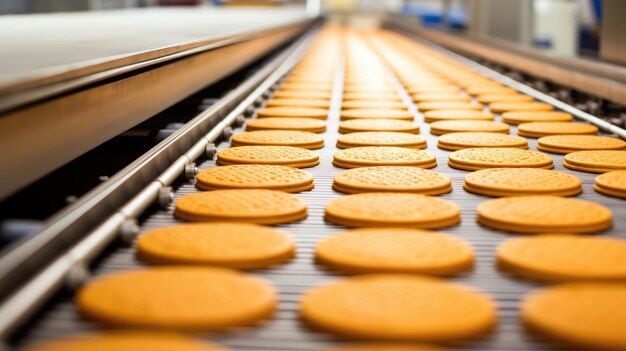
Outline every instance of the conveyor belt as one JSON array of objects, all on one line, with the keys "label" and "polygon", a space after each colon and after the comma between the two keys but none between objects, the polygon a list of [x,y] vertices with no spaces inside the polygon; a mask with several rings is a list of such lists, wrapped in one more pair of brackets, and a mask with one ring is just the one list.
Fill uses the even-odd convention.
[{"label": "conveyor belt", "polygon": [[[251,273],[271,281],[280,293],[279,309],[273,320],[262,326],[243,330],[228,335],[208,337],[236,350],[313,350],[340,342],[326,334],[313,331],[299,322],[297,314],[297,302],[301,294],[312,286],[335,279],[341,276],[314,264],[313,257],[314,246],[321,239],[344,228],[326,223],[323,219],[325,203],[343,195],[331,189],[333,176],[342,170],[331,165],[333,154],[338,150],[335,146],[339,116],[343,82],[341,66],[337,73],[325,139],[326,145],[323,149],[315,150],[320,156],[321,164],[308,170],[315,176],[315,188],[311,191],[296,194],[308,203],[309,217],[304,221],[278,226],[293,236],[297,242],[297,257],[287,264]],[[462,224],[441,231],[456,235],[468,241],[475,247],[476,265],[472,272],[450,280],[470,285],[491,295],[497,302],[499,310],[499,321],[493,333],[483,340],[461,345],[457,349],[488,350],[544,350],[561,349],[560,346],[528,334],[520,322],[517,309],[522,296],[540,285],[512,278],[498,271],[494,265],[494,249],[501,242],[514,236],[482,227],[476,223],[475,214],[477,205],[488,198],[468,193],[462,189],[463,178],[468,172],[452,169],[447,164],[447,158],[450,152],[436,148],[437,138],[429,133],[429,125],[422,122],[423,118],[412,103],[408,95],[398,82],[398,88],[421,127],[421,135],[429,141],[427,151],[437,156],[438,166],[432,170],[451,176],[454,191],[440,197],[459,204],[462,212]],[[17,344],[23,345],[86,331],[98,330],[96,324],[82,320],[77,313],[71,296],[65,296],[51,304],[28,329],[20,334]],[[584,192],[577,198],[593,201],[612,209],[614,216],[614,227],[602,235],[623,237],[626,232],[626,208],[623,201],[598,194],[593,190],[594,174],[573,171],[562,167],[563,155],[548,154],[554,159],[555,170],[576,175],[582,179]],[[129,247],[117,247],[96,266],[94,276],[144,266],[134,257],[134,249]],[[173,204],[167,208],[144,214],[141,224],[141,232],[179,222],[173,215]],[[176,188],[175,199],[199,191],[194,186],[194,181],[190,181]],[[199,165],[200,170],[215,166],[215,160],[206,160]],[[528,139],[530,150],[536,150],[536,139]],[[223,141],[218,145],[218,149],[228,148],[230,143]],[[516,134],[516,127],[511,126],[511,134]],[[235,132],[243,131],[239,127]]]}]

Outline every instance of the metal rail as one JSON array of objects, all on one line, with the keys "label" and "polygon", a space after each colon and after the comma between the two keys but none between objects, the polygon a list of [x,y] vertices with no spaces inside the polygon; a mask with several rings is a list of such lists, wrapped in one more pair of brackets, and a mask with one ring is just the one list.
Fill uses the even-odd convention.
[{"label": "metal rail", "polygon": [[[106,187],[90,194],[89,199],[62,216],[61,220],[71,220],[90,211],[94,202],[106,202],[113,189],[130,190],[138,184],[129,185],[133,174],[153,175],[159,164],[170,161],[170,166],[157,176],[140,192],[102,223],[54,261],[50,254],[45,255],[49,264],[15,292],[0,305],[0,340],[5,340],[56,292],[63,286],[76,287],[88,276],[88,264],[120,234],[124,240],[131,241],[138,229],[135,218],[160,199],[163,206],[171,200],[171,185],[182,173],[192,178],[195,174],[193,161],[206,153],[210,159],[215,154],[214,142],[224,136],[228,137],[232,133],[231,124],[240,125],[248,108],[256,103],[303,55],[317,29],[313,28],[302,38],[223,99],[196,117],[141,158],[117,174]],[[47,233],[38,233],[29,245],[21,245],[0,260],[4,275],[0,279],[0,288],[5,289],[21,281],[15,272],[21,266],[27,264],[37,251],[51,250],[50,245],[61,246],[65,243],[53,227],[46,228]],[[179,152],[186,145],[193,145],[185,151]],[[172,155],[179,155],[172,164]]]}]

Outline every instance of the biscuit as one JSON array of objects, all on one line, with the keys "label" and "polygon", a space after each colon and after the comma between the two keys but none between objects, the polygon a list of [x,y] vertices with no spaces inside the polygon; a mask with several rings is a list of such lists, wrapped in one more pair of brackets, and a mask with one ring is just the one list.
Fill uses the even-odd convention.
[{"label": "biscuit", "polygon": [[402,102],[402,98],[399,94],[383,93],[377,93],[359,92],[357,93],[343,93],[343,101],[359,100],[384,101],[397,101]]},{"label": "biscuit", "polygon": [[277,118],[312,118],[324,120],[327,119],[328,114],[328,110],[320,108],[300,107],[269,107],[257,110],[257,117],[262,118],[270,117]]},{"label": "biscuit", "polygon": [[333,189],[345,193],[384,192],[406,192],[423,194],[428,195],[441,195],[452,191],[451,181],[448,176],[435,172],[416,167],[386,166],[380,166],[376,167],[364,167],[351,169],[340,172],[333,178]]},{"label": "biscuit", "polygon": [[506,94],[515,95],[519,94],[517,90],[499,85],[491,86],[487,85],[483,86],[478,85],[478,86],[467,87],[466,92],[471,95],[475,96],[487,94],[495,94],[502,95]]},{"label": "biscuit", "polygon": [[532,196],[516,196],[489,200],[480,204],[477,209],[477,221],[481,224],[492,228],[511,232],[528,233],[591,233],[608,229],[612,224],[612,212],[607,208],[595,203],[583,200],[547,195],[536,195]]},{"label": "biscuit", "polygon": [[265,130],[263,131],[255,131],[239,133],[234,135],[231,140],[231,146],[258,145],[290,146],[306,148],[307,149],[318,149],[324,147],[324,138],[311,132],[282,130]]},{"label": "biscuit", "polygon": [[499,133],[483,132],[457,132],[443,135],[438,138],[438,147],[442,149],[455,151],[467,148],[486,147],[511,148],[528,149],[528,144],[525,138],[517,136]]},{"label": "biscuit", "polygon": [[413,121],[414,115],[406,110],[394,109],[351,109],[349,110],[344,110],[340,113],[341,120],[360,119],[393,119],[406,120]]},{"label": "biscuit", "polygon": [[315,91],[328,92],[328,93],[332,92],[333,85],[330,83],[285,83],[280,85],[280,89],[284,91]]},{"label": "biscuit", "polygon": [[[142,350],[161,351],[226,351],[226,349],[213,344],[198,340],[184,335],[172,333],[166,333],[162,331],[157,332],[121,331],[110,331],[99,334],[82,335],[41,343],[32,348],[28,348],[29,351],[134,351]],[[415,349],[418,351],[422,349]]]},{"label": "biscuit", "polygon": [[553,106],[546,103],[538,102],[495,102],[490,104],[489,105],[490,111],[494,113],[503,113],[513,111],[551,111],[555,108]]},{"label": "biscuit", "polygon": [[298,107],[317,108],[328,109],[330,106],[330,101],[323,99],[288,99],[274,98],[266,101],[265,106],[268,107]]},{"label": "biscuit", "polygon": [[410,148],[421,149],[426,148],[427,144],[426,140],[419,136],[411,133],[391,132],[357,132],[338,136],[336,146],[339,148],[347,148],[367,146],[393,146]]},{"label": "biscuit", "polygon": [[519,95],[505,94],[501,95],[497,94],[483,94],[478,96],[477,101],[484,104],[489,104],[497,102],[507,103],[526,102],[532,102],[533,100],[532,96],[517,94]]},{"label": "biscuit", "polygon": [[626,142],[618,138],[589,135],[553,135],[539,138],[537,145],[538,150],[554,153],[565,154],[572,152],[586,150],[620,150],[626,148]]},{"label": "biscuit", "polygon": [[261,279],[224,268],[194,267],[161,267],[157,268],[130,270],[107,275],[94,279],[78,291],[76,299],[80,312],[91,319],[107,325],[119,327],[154,328],[207,331],[223,330],[258,323],[272,315],[276,305],[277,295],[273,287]]},{"label": "biscuit", "polygon": [[598,128],[593,125],[585,123],[559,122],[531,122],[518,125],[518,135],[528,137],[537,138],[545,136],[558,135],[566,135],[579,134],[594,135],[598,133]]},{"label": "biscuit", "polygon": [[206,191],[224,189],[262,189],[277,190],[294,193],[309,190],[314,187],[314,182],[313,177],[310,173],[297,168],[287,166],[246,164],[241,165],[234,165],[208,168],[196,175],[196,188]]},{"label": "biscuit", "polygon": [[418,110],[421,112],[436,110],[476,110],[480,111],[483,109],[483,105],[479,103],[475,102],[467,102],[463,101],[453,102],[447,102],[424,102],[418,104]]},{"label": "biscuit", "polygon": [[443,135],[448,133],[463,132],[483,132],[500,133],[509,134],[509,126],[504,123],[492,121],[476,120],[444,120],[431,123],[430,133],[434,135]]},{"label": "biscuit", "polygon": [[358,84],[352,84],[344,86],[344,93],[373,93],[392,94],[397,93],[397,89],[393,86],[386,86]]},{"label": "biscuit", "polygon": [[544,281],[599,280],[626,280],[626,241],[619,239],[607,237],[592,237],[569,234],[542,234],[537,236],[508,240],[498,246],[496,253],[498,266],[518,276],[530,279]]},{"label": "biscuit", "polygon": [[438,85],[433,86],[431,85],[426,86],[422,85],[410,85],[410,84],[406,86],[407,92],[412,95],[419,94],[429,94],[452,93],[456,93],[460,91],[459,88],[448,84]]},{"label": "biscuit", "polygon": [[312,167],[319,164],[319,156],[310,150],[298,147],[284,146],[238,146],[222,150],[217,153],[217,164],[221,165],[244,164],[259,164],[282,165],[300,168]]},{"label": "biscuit", "polygon": [[456,151],[449,155],[448,166],[459,169],[472,171],[489,168],[540,168],[549,169],[553,168],[553,162],[550,157],[540,152],[513,148],[470,148]]},{"label": "biscuit", "polygon": [[256,269],[265,268],[291,259],[295,253],[295,245],[292,238],[273,228],[254,224],[219,222],[215,223],[201,223],[185,224],[155,229],[140,236],[137,242],[137,255],[141,260],[155,264],[206,265],[240,269]]},{"label": "biscuit", "polygon": [[460,222],[460,209],[455,203],[426,195],[405,193],[389,193],[375,192],[349,195],[331,201],[326,205],[325,216],[326,220],[333,223],[351,227],[410,227],[426,229],[448,227]]},{"label": "biscuit", "polygon": [[331,94],[326,92],[310,91],[282,91],[278,90],[273,94],[273,98],[278,99],[313,99],[326,100],[330,100]]},{"label": "biscuit", "polygon": [[622,150],[594,150],[592,151],[578,151],[567,154],[564,159],[563,164],[566,167],[575,170],[594,173],[604,173],[617,170],[626,170],[626,151]]},{"label": "biscuit", "polygon": [[600,193],[611,196],[626,199],[626,170],[621,171],[616,171],[608,172],[596,177],[594,187],[595,190]]},{"label": "biscuit", "polygon": [[466,242],[451,235],[415,229],[403,228],[371,228],[369,229],[355,229],[330,236],[319,242],[316,247],[315,256],[317,261],[333,269],[350,273],[410,273],[441,276],[457,275],[472,268],[474,257],[472,246]]},{"label": "biscuit", "polygon": [[406,274],[374,274],[352,277],[322,286],[316,287],[305,293],[300,302],[299,311],[301,318],[313,326],[344,337],[380,340],[407,341],[446,341],[472,339],[486,333],[494,326],[497,318],[495,304],[489,296],[462,285],[446,282],[438,279]]},{"label": "biscuit", "polygon": [[407,109],[407,105],[400,101],[371,100],[349,100],[343,102],[342,107],[343,110],[358,109],[394,109],[405,110]]},{"label": "biscuit", "polygon": [[326,131],[326,123],[323,121],[310,118],[286,118],[281,117],[277,118],[269,118],[255,119],[251,120],[246,123],[246,131],[269,130],[294,130],[311,132],[316,133],[321,133]]},{"label": "biscuit", "polygon": [[460,93],[423,93],[417,94],[412,95],[413,102],[420,103],[431,101],[431,102],[442,101],[464,101],[469,102],[471,99],[471,97],[464,95]]},{"label": "biscuit", "polygon": [[467,175],[463,186],[466,191],[482,195],[497,197],[528,195],[544,195],[567,196],[574,196],[582,192],[582,182],[578,177],[565,173],[538,168],[491,168],[473,172]]},{"label": "biscuit", "polygon": [[343,346],[326,349],[322,351],[441,351],[444,349],[437,348],[433,346],[428,346],[412,344],[404,344],[392,343],[388,344],[376,343],[369,343],[365,344],[350,344]]},{"label": "biscuit", "polygon": [[527,326],[557,340],[588,350],[604,349],[609,350],[621,350],[626,349],[626,334],[623,329],[626,322],[626,311],[623,307],[626,299],[626,284],[591,282],[578,282],[558,285],[536,291],[525,296],[521,306],[521,317]]},{"label": "biscuit", "polygon": [[491,121],[494,119],[493,114],[487,112],[471,110],[435,110],[433,111],[429,111],[424,113],[424,121],[429,123],[432,122],[447,120],[486,120]]},{"label": "biscuit", "polygon": [[553,111],[518,111],[516,112],[506,112],[502,114],[503,122],[513,125],[518,125],[523,123],[536,122],[570,122],[573,120],[573,116],[569,113]]},{"label": "biscuit", "polygon": [[373,146],[369,147],[358,147],[342,150],[335,153],[333,157],[333,165],[343,168],[350,168],[374,166],[412,166],[424,168],[432,168],[436,166],[436,160],[434,156],[427,152],[419,150],[399,147],[384,146],[376,147]]},{"label": "biscuit", "polygon": [[419,126],[409,121],[384,119],[354,119],[340,122],[339,127],[339,132],[342,133],[365,132],[401,132],[418,134],[420,130]]},{"label": "biscuit", "polygon": [[195,193],[184,196],[177,201],[174,214],[179,218],[190,221],[232,221],[262,224],[275,224],[286,223],[303,219],[307,217],[307,206],[305,202],[294,195],[280,191],[259,189],[229,189]]}]

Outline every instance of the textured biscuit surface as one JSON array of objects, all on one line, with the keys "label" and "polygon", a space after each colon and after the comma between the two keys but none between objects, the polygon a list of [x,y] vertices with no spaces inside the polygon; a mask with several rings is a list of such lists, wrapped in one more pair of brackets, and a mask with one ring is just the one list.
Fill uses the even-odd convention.
[{"label": "textured biscuit surface", "polygon": [[549,169],[553,167],[552,159],[548,156],[540,152],[513,148],[467,148],[469,149],[458,150],[449,155],[449,165],[452,167],[467,170],[476,170],[488,168],[496,168],[507,167],[518,168],[522,167],[527,168],[544,168]]},{"label": "textured biscuit surface", "polygon": [[285,99],[317,99],[330,100],[331,94],[326,92],[312,91],[277,91],[273,96],[274,98]]},{"label": "textured biscuit surface", "polygon": [[368,131],[381,131],[404,132],[418,134],[420,129],[419,126],[409,121],[384,119],[354,119],[340,122],[339,131],[342,133],[363,132]]},{"label": "textured biscuit surface", "polygon": [[85,335],[81,335],[64,339],[47,342],[28,349],[30,351],[136,351],[142,350],[161,351],[225,351],[227,350],[216,345],[207,343],[182,335],[172,333],[156,332],[106,332],[101,334]]},{"label": "textured biscuit surface", "polygon": [[608,172],[596,177],[595,182],[594,189],[597,191],[606,195],[622,198],[626,198],[626,171],[611,171],[613,172]]},{"label": "textured biscuit surface", "polygon": [[626,324],[626,309],[622,308],[626,297],[626,284],[581,282],[563,284],[536,291],[526,296],[522,302],[521,311],[522,318],[527,325],[556,339],[587,349],[604,349],[619,350],[626,349],[626,334],[623,329]]},{"label": "textured biscuit surface", "polygon": [[563,165],[568,168],[576,170],[598,173],[603,173],[616,170],[626,170],[626,151],[620,150],[594,150],[592,151],[579,151],[570,153],[565,156]]},{"label": "textured biscuit surface", "polygon": [[378,147],[370,146],[372,147],[358,147],[342,150],[335,153],[333,159],[333,164],[339,167],[348,168],[372,166],[414,166],[426,168],[431,168],[436,166],[436,160],[434,156],[427,152],[419,150],[399,147],[384,146]]},{"label": "textured biscuit surface", "polygon": [[320,108],[294,107],[269,107],[257,110],[257,116],[261,118],[264,117],[278,117],[276,118],[285,117],[308,118],[323,119],[327,119],[328,110]]},{"label": "textured biscuit surface", "polygon": [[573,120],[573,116],[569,113],[553,111],[516,111],[512,112],[506,112],[502,114],[503,122],[516,125],[518,124],[530,122],[569,122]]},{"label": "textured biscuit surface", "polygon": [[318,133],[324,132],[326,129],[326,124],[324,121],[308,118],[264,118],[260,119],[255,119],[251,120],[246,123],[246,131],[265,130],[297,130]]},{"label": "textured biscuit surface", "polygon": [[235,189],[262,189],[279,190],[289,192],[297,192],[311,189],[314,185],[313,177],[310,173],[297,168],[285,166],[248,164],[250,165],[232,165],[228,166],[212,167],[202,171],[196,177],[196,187],[202,190]]},{"label": "textured biscuit surface", "polygon": [[560,153],[564,154],[576,151],[589,150],[620,150],[626,148],[626,142],[618,138],[590,135],[553,135],[551,136],[541,137],[538,141],[537,146],[539,150],[556,153]]},{"label": "textured biscuit surface", "polygon": [[285,165],[295,167],[311,167],[319,164],[319,156],[310,150],[298,147],[284,146],[236,146],[217,152],[217,163],[221,165],[238,164],[258,164]]},{"label": "textured biscuit surface", "polygon": [[266,107],[311,107],[315,108],[328,109],[330,105],[330,101],[323,99],[287,99],[275,98],[266,101]]},{"label": "textured biscuit surface", "polygon": [[276,303],[276,293],[272,286],[257,278],[224,268],[192,267],[163,267],[157,268],[125,271],[97,278],[79,290],[76,299],[80,311],[92,319],[108,325],[150,328],[160,328],[209,331],[226,329],[259,322],[273,313]]},{"label": "textured biscuit surface", "polygon": [[413,114],[405,110],[395,109],[352,109],[348,110],[341,111],[341,120],[358,119],[394,119],[407,120],[412,121],[414,118]]},{"label": "textured biscuit surface", "polygon": [[550,281],[585,280],[626,280],[626,241],[614,238],[604,237],[592,237],[568,234],[541,234],[543,235],[508,240],[498,246],[496,253],[499,266],[516,274],[526,278]]},{"label": "textured biscuit surface", "polygon": [[456,132],[484,132],[505,133],[509,133],[509,125],[499,122],[475,120],[445,120],[431,123],[431,134],[439,135]]},{"label": "textured biscuit surface", "polygon": [[482,103],[487,104],[498,102],[530,102],[534,100],[531,96],[518,94],[517,95],[509,94],[483,94],[478,96],[478,102]]},{"label": "textured biscuit surface", "polygon": [[593,125],[585,123],[561,122],[530,122],[528,123],[523,123],[518,126],[518,134],[529,137],[537,137],[553,135],[586,134],[598,134],[598,128]]},{"label": "textured biscuit surface", "polygon": [[545,195],[572,196],[578,194],[582,191],[582,182],[578,177],[565,173],[538,168],[492,168],[476,171],[468,174],[465,178],[464,188],[468,191],[484,195],[498,197],[505,196],[528,195]]},{"label": "textured biscuit surface", "polygon": [[309,149],[316,149],[324,147],[324,138],[312,132],[281,130],[265,130],[263,131],[255,131],[239,133],[234,135],[231,140],[231,146],[254,145],[265,145],[288,146],[292,146],[301,147]]},{"label": "textured biscuit surface", "polygon": [[345,148],[367,146],[393,146],[413,148],[426,148],[426,140],[421,137],[411,133],[393,132],[356,132],[342,135],[337,138],[337,146],[340,148]]},{"label": "textured biscuit surface", "polygon": [[418,109],[423,112],[423,111],[442,110],[482,110],[483,106],[482,104],[474,102],[424,102],[418,104]]},{"label": "textured biscuit surface", "polygon": [[364,193],[360,194],[347,195],[331,201],[327,204],[325,214],[327,221],[353,227],[379,227],[383,226],[427,228],[438,228],[450,226],[456,224],[460,221],[460,209],[455,203],[426,195],[401,193]]},{"label": "textured biscuit surface", "polygon": [[450,178],[446,175],[416,167],[386,166],[378,166],[376,167],[365,167],[346,170],[339,173],[333,178],[333,188],[338,191],[349,193],[374,192],[411,192],[429,195],[438,195],[452,191]]},{"label": "textured biscuit surface", "polygon": [[537,102],[494,102],[489,105],[491,112],[496,113],[502,113],[512,111],[551,111],[555,108],[553,106],[545,103]]},{"label": "textured biscuit surface", "polygon": [[290,259],[295,254],[295,245],[292,238],[273,228],[254,224],[218,222],[217,223],[186,224],[155,229],[140,236],[137,242],[137,255],[143,260],[151,263],[162,264],[190,264],[218,266],[241,269],[251,269],[264,268]]},{"label": "textured biscuit surface", "polygon": [[440,233],[421,230],[404,228],[372,228],[368,229],[356,229],[333,235],[318,243],[316,247],[316,259],[332,268],[342,271],[351,272],[367,272],[371,273],[380,272],[411,273],[434,275],[451,275],[460,273],[471,268],[473,261],[473,250],[470,244],[453,236]]},{"label": "textured biscuit surface", "polygon": [[494,119],[493,114],[486,112],[474,110],[435,110],[433,111],[429,111],[424,113],[424,118],[425,122],[433,122],[447,120],[487,120],[489,121]]},{"label": "textured biscuit surface", "polygon": [[397,101],[373,100],[350,100],[348,101],[344,101],[342,105],[342,109],[389,109],[407,109],[407,106],[403,102]]},{"label": "textured biscuit surface", "polygon": [[176,202],[175,215],[182,219],[194,221],[220,221],[225,220],[263,224],[272,224],[285,223],[305,218],[307,214],[307,207],[304,201],[293,195],[281,191],[254,189],[237,189],[235,190],[219,190],[208,192],[193,193],[182,197]]},{"label": "textured biscuit surface", "polygon": [[517,136],[500,133],[484,132],[457,132],[443,135],[438,138],[438,147],[443,149],[452,150],[458,150],[467,148],[484,147],[501,147],[527,149],[528,148],[528,144],[525,138]]},{"label": "textured biscuit surface", "polygon": [[346,279],[327,285],[314,288],[304,295],[300,304],[300,314],[307,322],[336,334],[355,338],[426,341],[449,341],[476,337],[487,331],[494,325],[496,318],[494,304],[488,296],[461,285],[449,283],[436,279],[410,275],[365,275]]},{"label": "textured biscuit surface", "polygon": [[588,233],[600,231],[609,228],[612,222],[612,214],[609,209],[601,205],[584,200],[544,195],[535,195],[531,196],[521,196],[507,197],[485,201],[477,207],[477,219],[479,223],[497,229],[514,232],[529,233],[556,232],[565,233]]}]

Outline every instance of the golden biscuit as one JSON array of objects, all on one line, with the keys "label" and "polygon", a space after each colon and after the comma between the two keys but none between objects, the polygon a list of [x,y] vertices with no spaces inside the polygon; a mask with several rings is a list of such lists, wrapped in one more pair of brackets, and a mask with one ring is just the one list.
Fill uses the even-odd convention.
[{"label": "golden biscuit", "polygon": [[424,93],[420,94],[416,94],[412,95],[413,102],[420,103],[431,101],[431,102],[442,101],[464,101],[469,102],[471,99],[471,97],[464,95],[460,93]]},{"label": "golden biscuit", "polygon": [[444,276],[458,274],[470,269],[473,264],[473,250],[471,245],[466,242],[451,235],[415,229],[403,228],[373,228],[369,229],[356,229],[333,235],[326,238],[317,244],[315,252],[317,261],[337,270],[352,273],[409,273]]},{"label": "golden biscuit", "polygon": [[420,149],[426,148],[427,144],[426,140],[419,136],[411,133],[391,132],[356,132],[339,136],[336,144],[338,148],[347,148],[367,146],[393,146]]},{"label": "golden biscuit", "polygon": [[454,168],[472,171],[489,168],[540,168],[549,169],[553,168],[553,162],[550,157],[540,152],[513,148],[470,148],[456,151],[449,155],[448,162],[449,166]]},{"label": "golden biscuit", "polygon": [[450,283],[437,279],[413,275],[393,274],[384,275],[374,274],[358,276],[314,288],[305,294],[301,300],[299,310],[301,318],[312,325],[338,335],[355,338],[401,341],[448,341],[475,338],[489,331],[497,320],[495,304],[488,296],[462,285]]},{"label": "golden biscuit", "polygon": [[394,109],[407,110],[407,105],[400,101],[371,100],[349,100],[343,102],[342,107],[343,110],[356,109]]},{"label": "golden biscuit", "polygon": [[258,189],[234,189],[230,190],[219,190],[189,194],[176,201],[175,216],[179,218],[191,221],[232,221],[262,224],[275,224],[286,223],[303,219],[307,217],[307,206],[304,201],[293,195],[281,191]]},{"label": "golden biscuit", "polygon": [[610,350],[621,350],[626,349],[626,334],[623,329],[626,324],[626,311],[623,307],[626,299],[626,284],[620,283],[608,283],[581,282],[563,284],[536,291],[526,296],[521,304],[521,316],[526,325],[549,336],[564,342],[589,350],[605,349]]},{"label": "golden biscuit", "polygon": [[612,212],[605,207],[595,203],[583,200],[546,195],[535,195],[533,196],[521,196],[507,197],[485,201],[477,207],[477,221],[481,224],[492,228],[511,232],[528,233],[548,233],[552,232],[565,233],[591,233],[608,229],[612,224]]},{"label": "golden biscuit", "polygon": [[272,98],[274,99],[267,100],[265,104],[266,107],[306,107],[327,109],[330,107],[330,103],[328,100],[320,99],[290,99]]},{"label": "golden biscuit", "polygon": [[249,164],[233,165],[207,168],[196,176],[196,187],[202,190],[237,189],[261,189],[278,190],[288,192],[299,192],[312,189],[314,186],[313,176],[309,173],[300,169],[286,166]]},{"label": "golden biscuit", "polygon": [[217,223],[186,224],[154,229],[140,236],[137,242],[137,256],[144,261],[157,264],[187,264],[219,266],[238,269],[256,269],[265,268],[291,259],[295,253],[295,245],[292,238],[273,228],[254,224],[240,223],[217,222]]},{"label": "golden biscuit", "polygon": [[433,111],[429,111],[424,113],[424,121],[429,123],[432,122],[447,120],[486,120],[490,121],[494,119],[493,114],[487,112],[471,110],[435,110]]},{"label": "golden biscuit", "polygon": [[146,269],[129,270],[100,277],[93,280],[79,290],[76,299],[80,312],[92,319],[107,325],[142,328],[158,328],[207,331],[220,330],[258,323],[272,315],[276,304],[276,293],[273,287],[260,279],[225,268],[193,267],[162,267]]},{"label": "golden biscuit", "polygon": [[414,119],[414,115],[406,110],[394,109],[351,109],[342,111],[340,115],[341,120],[360,119],[394,119],[407,120],[411,121]]},{"label": "golden biscuit", "polygon": [[447,84],[431,86],[417,85],[412,85],[408,84],[406,87],[407,92],[412,95],[419,94],[426,94],[433,93],[431,94],[448,93],[455,93],[461,90],[457,87]]},{"label": "golden biscuit", "polygon": [[135,351],[143,350],[158,351],[226,351],[226,349],[213,344],[202,341],[183,335],[171,333],[166,333],[162,331],[156,332],[141,332],[137,331],[131,332],[123,332],[119,331],[113,332],[109,331],[101,334],[83,335],[42,343],[32,348],[28,348],[29,351]]},{"label": "golden biscuit", "polygon": [[267,130],[296,130],[317,133],[323,133],[326,129],[326,123],[323,121],[310,118],[285,118],[281,117],[279,118],[269,118],[255,119],[251,120],[246,123],[246,131]]},{"label": "golden biscuit", "polygon": [[465,177],[464,190],[482,195],[497,197],[528,195],[540,195],[573,196],[582,192],[582,182],[578,177],[565,173],[538,168],[491,168],[472,172]]},{"label": "golden biscuit", "polygon": [[313,99],[330,100],[331,96],[330,93],[313,91],[282,91],[278,90],[273,94],[273,98],[280,99]]},{"label": "golden biscuit", "polygon": [[419,126],[409,121],[384,119],[351,119],[353,120],[342,121],[339,125],[339,132],[342,133],[365,132],[401,132],[418,134],[420,130]]},{"label": "golden biscuit", "polygon": [[311,132],[282,130],[266,130],[264,131],[255,131],[239,133],[234,135],[231,140],[231,146],[256,145],[292,146],[296,147],[300,147],[308,149],[318,149],[324,147],[324,138]]},{"label": "golden biscuit", "polygon": [[497,94],[483,94],[478,96],[477,101],[484,104],[489,104],[497,102],[508,103],[525,102],[529,102],[534,101],[532,97],[527,95],[523,95],[519,94],[520,95],[504,94],[503,95]]},{"label": "golden biscuit", "polygon": [[345,193],[382,192],[408,192],[429,195],[441,195],[452,191],[451,181],[448,176],[435,172],[416,167],[386,166],[379,166],[377,167],[364,167],[351,169],[340,172],[333,178],[333,189]]},{"label": "golden biscuit", "polygon": [[554,153],[565,154],[572,152],[586,150],[620,150],[626,148],[626,142],[618,138],[589,135],[553,135],[539,138],[537,145],[538,150]]},{"label": "golden biscuit", "polygon": [[300,168],[312,167],[319,164],[319,156],[310,150],[298,147],[284,146],[236,146],[217,152],[217,164],[221,165],[244,164],[259,164],[282,165]]},{"label": "golden biscuit", "polygon": [[531,122],[527,123],[523,123],[518,126],[518,135],[528,137],[537,138],[545,136],[558,135],[564,135],[581,134],[594,135],[598,133],[598,128],[593,125],[585,123],[559,122]]},{"label": "golden biscuit", "polygon": [[403,344],[393,343],[389,344],[373,343],[368,343],[366,344],[349,344],[345,346],[336,347],[322,350],[325,351],[442,351],[442,349],[432,346],[428,346],[412,344]]},{"label": "golden biscuit", "polygon": [[519,111],[515,112],[506,112],[502,114],[503,122],[514,125],[531,122],[570,122],[573,120],[573,116],[571,114],[563,112],[547,111]]},{"label": "golden biscuit", "polygon": [[624,171],[616,171],[608,172],[596,177],[595,181],[594,188],[597,192],[607,195],[626,199],[626,170]]},{"label": "golden biscuit", "polygon": [[525,138],[517,136],[499,133],[483,132],[457,132],[443,135],[438,138],[438,147],[442,149],[455,151],[467,148],[486,147],[513,148],[528,149],[528,144]]},{"label": "golden biscuit", "polygon": [[509,125],[500,122],[479,120],[444,120],[431,123],[430,133],[434,135],[441,135],[458,132],[483,132],[500,133],[509,134]]},{"label": "golden biscuit", "polygon": [[311,91],[332,92],[333,85],[330,83],[285,83],[280,85],[280,89],[284,91]]},{"label": "golden biscuit", "polygon": [[324,120],[327,119],[328,111],[327,109],[316,108],[298,107],[269,107],[257,110],[257,117],[262,118],[268,117],[279,118],[312,118]]},{"label": "golden biscuit", "polygon": [[496,255],[499,267],[526,278],[544,281],[598,280],[626,280],[626,242],[620,239],[605,237],[591,237],[569,234],[542,234],[537,236],[508,240],[498,246]]},{"label": "golden biscuit", "polygon": [[357,147],[339,151],[334,154],[333,159],[333,165],[343,168],[350,168],[374,166],[412,166],[424,168],[432,168],[436,166],[436,160],[434,156],[427,152],[419,150],[399,147],[384,146],[378,147]]},{"label": "golden biscuit", "polygon": [[626,170],[626,151],[620,150],[594,150],[592,151],[578,151],[567,154],[564,159],[563,165],[568,168],[580,171],[596,173],[603,173],[618,170]]},{"label": "golden biscuit", "polygon": [[352,84],[344,86],[344,93],[375,93],[390,94],[397,93],[397,88],[393,86],[386,86],[358,84]]},{"label": "golden biscuit", "polygon": [[330,222],[351,227],[411,227],[428,229],[452,226],[460,222],[460,211],[457,205],[451,202],[427,195],[403,193],[366,193],[343,196],[328,203],[325,212],[325,219]]},{"label": "golden biscuit", "polygon": [[475,102],[457,101],[459,102],[438,102],[424,102],[418,104],[418,110],[421,112],[425,112],[435,110],[476,110],[480,111],[483,109],[483,105],[479,103]]},{"label": "golden biscuit", "polygon": [[499,85],[495,86],[489,86],[487,85],[483,86],[477,85],[479,86],[467,87],[466,92],[471,95],[475,96],[487,94],[496,94],[501,95],[508,94],[515,95],[519,94],[517,90]]},{"label": "golden biscuit", "polygon": [[546,103],[538,102],[495,102],[490,104],[489,105],[490,111],[494,113],[502,113],[514,111],[551,111],[555,108],[553,106]]},{"label": "golden biscuit", "polygon": [[397,101],[402,102],[402,98],[399,94],[381,93],[375,93],[359,92],[357,93],[346,93],[342,96],[344,101],[358,100],[362,100],[381,101],[379,100],[388,101]]}]

